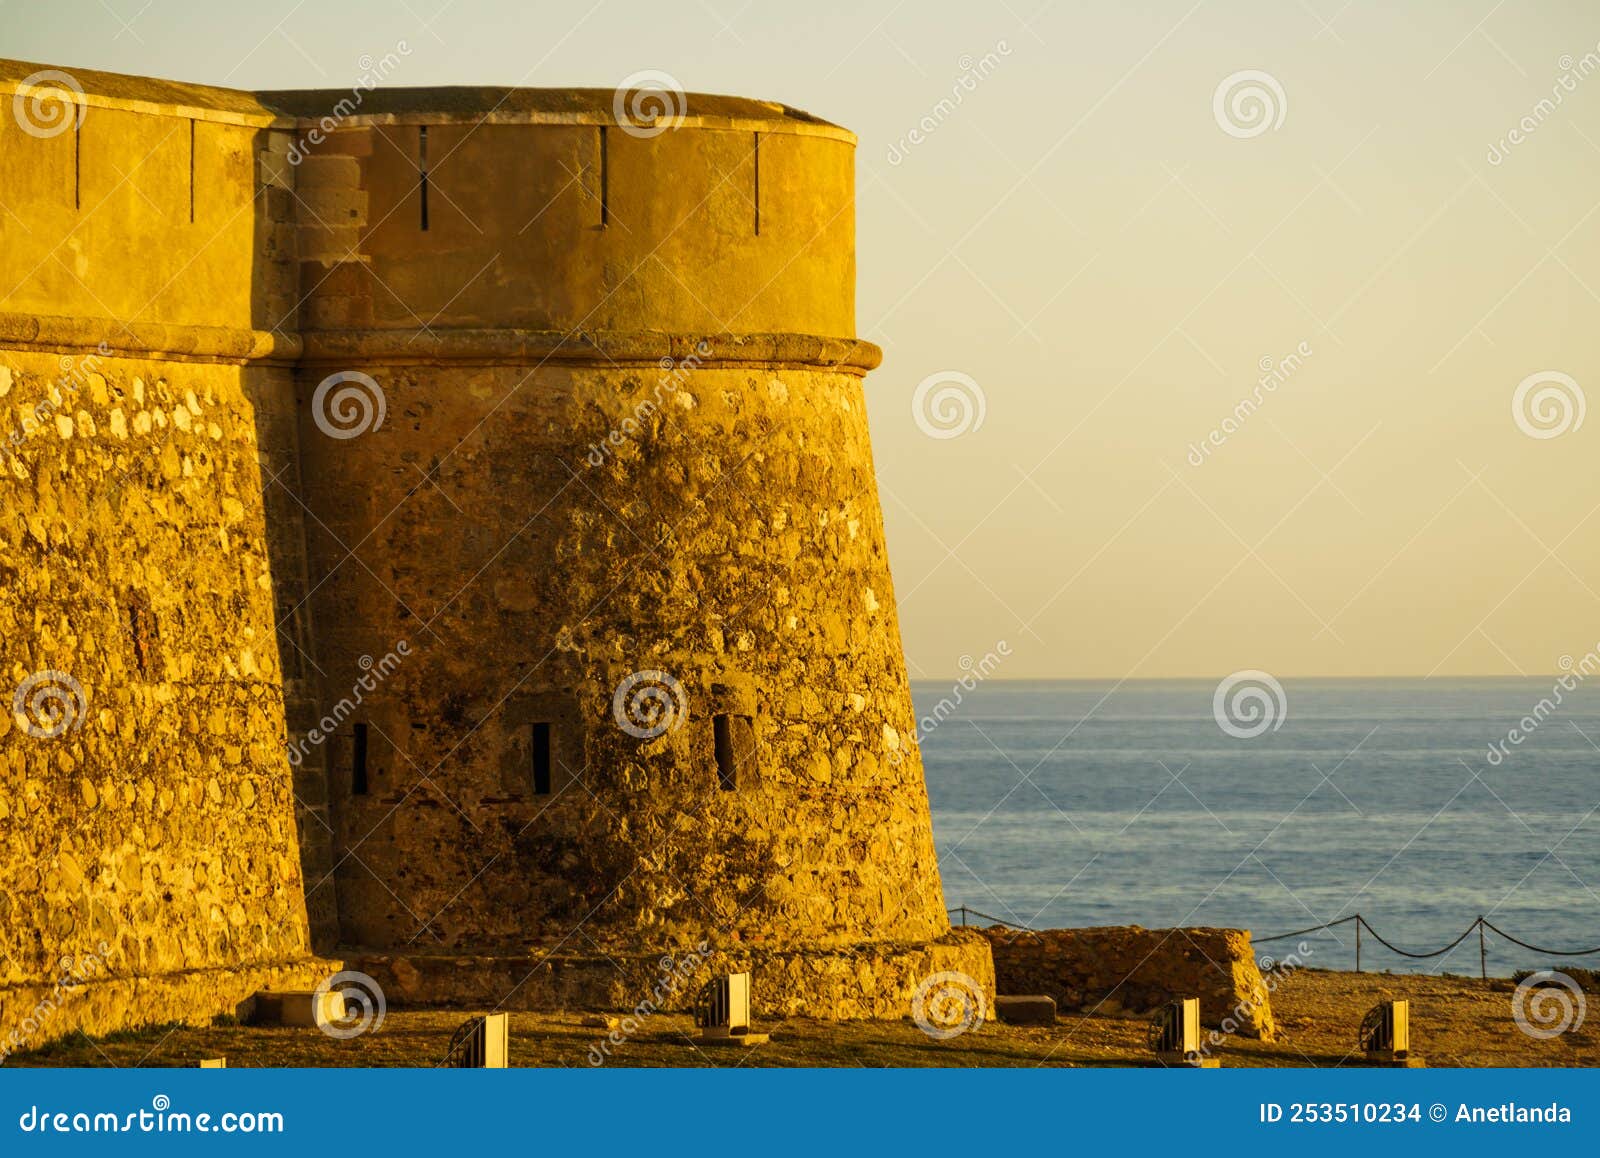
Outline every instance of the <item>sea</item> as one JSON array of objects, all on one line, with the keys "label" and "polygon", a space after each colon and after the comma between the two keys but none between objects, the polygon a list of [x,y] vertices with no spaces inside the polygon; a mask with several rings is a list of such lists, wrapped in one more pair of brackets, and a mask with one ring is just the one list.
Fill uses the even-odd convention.
[{"label": "sea", "polygon": [[[1566,963],[1600,969],[1600,955],[1577,957],[1572,951],[1600,947],[1600,679],[1573,672],[1563,688],[1555,679],[1269,679],[1262,672],[1222,689],[1217,680],[1043,681],[914,681],[913,692],[945,897],[955,924],[1004,922],[1036,928],[1118,924],[1240,927],[1253,931],[1259,955],[1333,969],[1356,967],[1355,923],[1276,941],[1263,940],[1361,914],[1368,926],[1359,945],[1362,969],[1500,976]],[[1451,951],[1431,957],[1404,957],[1373,937],[1413,954],[1432,953],[1455,941],[1480,915],[1535,950],[1474,930]]]}]

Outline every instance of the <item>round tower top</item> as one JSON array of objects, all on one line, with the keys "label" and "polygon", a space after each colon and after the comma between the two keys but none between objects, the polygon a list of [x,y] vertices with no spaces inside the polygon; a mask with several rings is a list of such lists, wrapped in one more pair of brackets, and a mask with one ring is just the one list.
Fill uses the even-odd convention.
[{"label": "round tower top", "polygon": [[294,202],[304,294],[299,327],[306,332],[478,330],[702,335],[800,334],[853,340],[855,267],[854,135],[785,105],[653,88],[564,90],[456,88],[375,90],[360,96],[324,92],[260,94],[260,99],[295,119],[286,159],[295,170]]},{"label": "round tower top", "polygon": [[370,89],[354,101],[349,90],[279,90],[254,93],[264,106],[304,124],[315,124],[333,112],[345,125],[474,123],[614,126],[624,130],[733,129],[822,137],[854,144],[856,139],[850,131],[798,109],[779,103],[732,96],[686,92],[658,84],[614,89],[465,86]]}]

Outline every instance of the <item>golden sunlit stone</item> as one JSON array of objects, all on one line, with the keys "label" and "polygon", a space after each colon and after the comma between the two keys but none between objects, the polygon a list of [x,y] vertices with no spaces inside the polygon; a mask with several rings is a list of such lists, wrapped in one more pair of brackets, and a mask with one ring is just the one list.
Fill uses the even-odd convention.
[{"label": "golden sunlit stone", "polygon": [[[673,128],[646,133],[616,119],[611,91],[474,89],[249,94],[75,69],[82,92],[57,133],[13,123],[13,92],[42,66],[0,61],[0,179],[11,215],[0,226],[0,376],[2,693],[44,674],[66,689],[66,723],[45,736],[30,708],[0,735],[0,758],[19,771],[67,760],[81,775],[0,781],[0,1029],[30,1041],[235,1011],[257,990],[305,991],[343,960],[378,977],[390,1001],[630,1009],[654,992],[668,956],[698,961],[657,1003],[684,1009],[711,972],[752,969],[762,1014],[900,1018],[928,975],[955,969],[993,996],[988,943],[948,928],[868,442],[862,380],[881,354],[854,336],[854,136],[775,103],[690,95]],[[664,672],[676,701],[671,726],[647,736],[628,729],[618,690]]]}]

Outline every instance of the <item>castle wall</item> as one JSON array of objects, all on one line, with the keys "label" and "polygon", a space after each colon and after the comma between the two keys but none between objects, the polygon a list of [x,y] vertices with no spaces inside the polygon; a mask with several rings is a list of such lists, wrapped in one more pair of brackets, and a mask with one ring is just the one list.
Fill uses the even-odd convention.
[{"label": "castle wall", "polygon": [[[180,981],[190,1017],[230,1010],[252,990],[243,971],[269,970],[305,960],[307,931],[289,776],[281,745],[283,712],[249,373],[237,367],[0,349],[0,408],[7,440],[15,429],[26,434],[0,462],[0,685],[6,700],[0,728],[0,1049],[11,1032],[35,1022],[36,993],[92,958],[87,980],[135,987]],[[52,1037],[73,1030],[96,1000],[80,993],[38,1031]],[[149,1019],[153,1011],[129,1004],[102,1029]]]},{"label": "castle wall", "polygon": [[[208,108],[193,88],[149,84],[139,100],[91,88],[80,123],[63,104],[29,110],[11,98],[19,65],[0,67],[0,492],[0,1053],[84,1028],[94,1033],[161,1020],[202,1020],[233,1010],[263,984],[313,980],[292,781],[283,751],[284,693],[274,609],[274,564],[286,551],[281,530],[269,530],[263,493],[274,468],[293,456],[292,382],[285,357],[298,352],[298,341],[255,328],[269,308],[294,305],[293,232],[273,231],[265,202],[287,213],[288,190],[256,177],[271,115],[241,99]],[[17,115],[64,116],[60,131],[31,132]]]}]

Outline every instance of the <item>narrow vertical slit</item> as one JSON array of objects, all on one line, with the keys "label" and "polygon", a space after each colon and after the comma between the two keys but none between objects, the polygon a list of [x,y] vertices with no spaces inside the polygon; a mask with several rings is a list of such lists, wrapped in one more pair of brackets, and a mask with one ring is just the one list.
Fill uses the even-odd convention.
[{"label": "narrow vertical slit", "polygon": [[713,719],[714,731],[714,754],[718,774],[719,788],[724,791],[733,791],[737,785],[737,761],[734,745],[730,717],[725,714],[716,714]]},{"label": "narrow vertical slit", "polygon": [[354,735],[351,786],[352,795],[361,796],[368,795],[367,755],[368,745],[368,724],[358,722],[354,727]]},{"label": "narrow vertical slit", "polygon": [[418,166],[420,175],[420,231],[429,231],[429,178],[427,164],[427,126],[419,126],[418,148],[419,152]]},{"label": "narrow vertical slit", "polygon": [[73,162],[74,206],[75,210],[81,209],[81,118],[77,118],[74,125],[73,140]]},{"label": "narrow vertical slit", "polygon": [[551,791],[551,727],[549,723],[534,723],[532,727],[532,769],[533,791],[534,795],[548,795]]},{"label": "narrow vertical slit", "polygon": [[761,228],[761,210],[760,161],[760,134],[758,130],[754,134],[753,160],[754,170],[754,231],[756,236],[760,236]]},{"label": "narrow vertical slit", "polygon": [[191,224],[195,221],[196,190],[195,177],[196,121],[191,118],[189,122],[190,131],[189,136],[189,220]]},{"label": "narrow vertical slit", "polygon": [[599,127],[599,137],[600,205],[600,224],[602,228],[607,227],[609,222],[609,171],[607,127],[603,125]]}]

